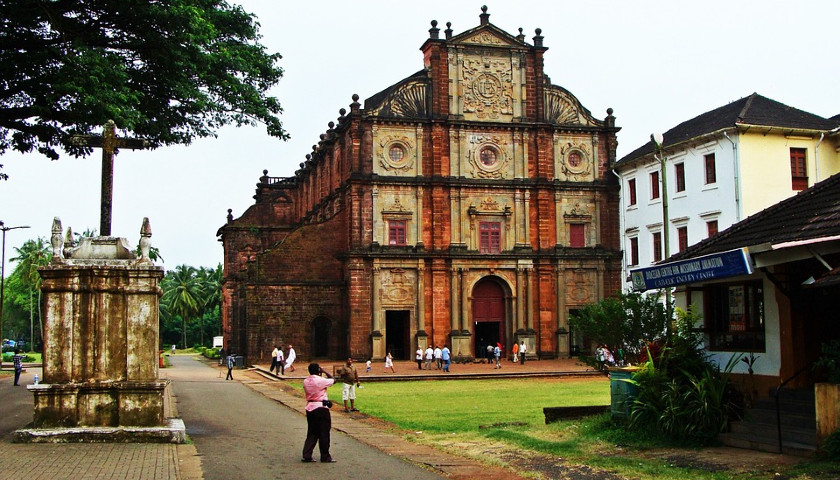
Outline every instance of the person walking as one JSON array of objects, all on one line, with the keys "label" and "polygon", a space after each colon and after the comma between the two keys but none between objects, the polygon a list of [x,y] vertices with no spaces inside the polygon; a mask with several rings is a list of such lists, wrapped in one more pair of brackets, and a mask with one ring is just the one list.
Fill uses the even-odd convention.
[{"label": "person walking", "polygon": [[495,347],[493,347],[493,356],[495,363],[494,369],[500,369],[501,367],[500,359],[501,357],[501,347],[500,343],[497,343]]},{"label": "person walking", "polygon": [[273,350],[271,354],[271,358],[270,373],[274,373],[275,369],[277,366],[277,357],[278,347],[275,345]]},{"label": "person walking", "polygon": [[417,363],[418,369],[422,369],[423,357],[423,350],[419,346],[415,353],[415,359]]},{"label": "person walking", "polygon": [[[356,386],[361,386],[356,368],[353,364],[352,358],[348,358],[345,365],[341,371],[341,379],[343,384],[342,393],[342,398],[344,405],[345,412],[358,411],[355,407],[356,390]],[[348,400],[349,402],[349,409],[348,406]]]},{"label": "person walking", "polygon": [[390,352],[389,350],[385,358],[385,371],[387,374],[389,367],[392,373],[396,373],[394,369],[393,362],[393,358]]},{"label": "person walking", "polygon": [[521,343],[519,350],[520,360],[520,364],[523,365],[525,364],[527,348],[527,346],[524,340]]},{"label": "person walking", "polygon": [[431,368],[431,364],[433,357],[433,350],[431,346],[430,347],[429,345],[425,351],[425,360],[424,369],[426,369],[430,370]]},{"label": "person walking", "polygon": [[276,363],[276,370],[278,374],[285,375],[285,362],[284,353],[282,348],[278,348],[275,355]]},{"label": "person walking", "polygon": [[442,369],[442,351],[440,347],[438,346],[437,345],[433,351],[433,354],[435,362],[435,365],[438,370]]},{"label": "person walking", "polygon": [[294,363],[296,359],[296,353],[292,345],[289,343],[289,351],[286,357],[285,369],[290,369],[293,373],[295,370]]},{"label": "person walking", "polygon": [[493,355],[494,347],[492,344],[488,344],[486,348],[486,352],[487,364],[492,363],[493,359]]},{"label": "person walking", "polygon": [[512,348],[513,362],[513,363],[517,363],[518,361],[519,346],[515,341]]},{"label": "person walking", "polygon": [[23,356],[20,349],[16,348],[14,351],[13,359],[14,373],[14,386],[19,386],[19,381],[22,371],[22,364]]},{"label": "person walking", "polygon": [[451,356],[451,352],[445,344],[442,350],[443,370],[444,372],[448,373],[450,372]]},{"label": "person walking", "polygon": [[308,367],[309,376],[303,382],[303,387],[307,403],[305,408],[307,423],[307,433],[302,452],[302,462],[314,462],[313,455],[314,449],[317,443],[320,453],[320,462],[331,463],[335,461],[330,454],[330,440],[331,418],[329,409],[332,405],[327,396],[327,388],[333,385],[334,381],[333,377],[316,363],[310,363]]},{"label": "person walking", "polygon": [[235,363],[235,358],[233,353],[231,352],[227,357],[226,361],[227,371],[226,380],[233,380],[232,373]]}]

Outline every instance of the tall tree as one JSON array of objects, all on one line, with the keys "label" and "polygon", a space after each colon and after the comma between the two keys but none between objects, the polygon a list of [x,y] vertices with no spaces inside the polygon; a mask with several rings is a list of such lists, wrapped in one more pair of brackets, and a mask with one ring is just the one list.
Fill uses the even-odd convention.
[{"label": "tall tree", "polygon": [[33,316],[34,310],[32,304],[35,291],[37,292],[38,304],[38,316],[40,329],[43,330],[40,307],[41,303],[41,294],[40,290],[41,278],[37,270],[38,268],[47,264],[53,256],[48,245],[44,239],[40,237],[34,240],[28,240],[20,247],[15,248],[17,256],[11,259],[12,262],[18,262],[14,272],[17,272],[20,268],[20,277],[23,283],[29,290],[30,334],[30,350],[34,347],[35,340]]},{"label": "tall tree", "polygon": [[150,2],[127,0],[71,0],[37,1],[0,0],[0,155],[9,148],[26,153],[35,150],[52,159],[58,159],[57,145],[74,156],[90,154],[92,148],[73,145],[69,137],[93,132],[111,118],[118,127],[148,140],[152,146],[190,143],[194,138],[212,136],[220,126],[265,124],[269,135],[283,139],[289,138],[278,117],[282,110],[278,100],[266,93],[281,79],[280,54],[267,52],[261,43],[256,18],[242,9],[223,0],[171,0]]},{"label": "tall tree", "polygon": [[187,321],[194,318],[200,313],[204,293],[195,268],[190,266],[180,265],[166,275],[163,288],[164,292],[162,302],[166,304],[169,313],[180,316],[182,321],[182,338],[183,348],[187,348]]}]

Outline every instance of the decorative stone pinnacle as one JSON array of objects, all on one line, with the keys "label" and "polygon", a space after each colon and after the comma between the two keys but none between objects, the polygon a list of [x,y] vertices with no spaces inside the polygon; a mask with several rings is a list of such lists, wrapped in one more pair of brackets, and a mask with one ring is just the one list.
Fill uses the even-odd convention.
[{"label": "decorative stone pinnacle", "polygon": [[62,255],[63,242],[62,237],[62,226],[59,217],[54,217],[51,230],[51,237],[50,241],[52,249],[54,262],[59,262],[63,258]]},{"label": "decorative stone pinnacle", "polygon": [[148,217],[144,217],[143,220],[140,232],[140,238],[139,242],[140,250],[140,261],[144,263],[151,263],[151,260],[149,256],[151,245],[151,239],[152,233]]}]

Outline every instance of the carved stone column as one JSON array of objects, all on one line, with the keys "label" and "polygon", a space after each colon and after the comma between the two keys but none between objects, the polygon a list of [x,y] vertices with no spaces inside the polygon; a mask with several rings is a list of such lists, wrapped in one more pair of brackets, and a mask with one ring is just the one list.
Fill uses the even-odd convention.
[{"label": "carved stone column", "polygon": [[520,190],[516,190],[514,194],[514,202],[515,206],[514,213],[515,235],[515,245],[518,246],[522,244],[524,235],[523,224],[524,207],[522,204],[522,193]]},{"label": "carved stone column", "polygon": [[424,220],[423,211],[423,188],[418,186],[415,192],[416,198],[416,246],[421,247],[424,245],[423,238],[423,224]]},{"label": "carved stone column", "polygon": [[460,321],[459,316],[460,311],[459,300],[460,281],[458,268],[453,266],[450,271],[450,288],[451,292],[450,299],[451,303],[450,310],[450,331],[454,332],[459,330]]},{"label": "carved stone column", "polygon": [[558,263],[555,268],[556,294],[556,301],[557,319],[558,325],[556,333],[557,347],[557,354],[559,358],[568,358],[570,355],[568,315],[566,307],[564,273],[561,265]]},{"label": "carved stone column", "polygon": [[468,283],[467,274],[469,270],[465,268],[462,268],[460,273],[461,301],[461,308],[460,325],[459,327],[462,333],[469,330],[470,311],[470,300],[469,302],[471,292]]},{"label": "carved stone column", "polygon": [[524,277],[524,267],[517,267],[516,272],[516,297],[517,301],[516,318],[516,330],[520,331],[524,330],[528,327],[525,323],[525,308]]},{"label": "carved stone column", "polygon": [[[372,206],[371,211],[372,215],[371,222],[371,227],[372,243],[378,243],[376,214],[376,210],[378,194],[378,188],[371,188],[371,196]],[[387,245],[387,238],[382,242]]]},{"label": "carved stone column", "polygon": [[526,324],[526,330],[530,331],[534,330],[534,277],[535,277],[533,268],[527,268],[525,271],[526,282],[525,287],[527,291]]},{"label": "carved stone column", "polygon": [[521,241],[524,245],[531,246],[530,235],[530,191],[525,190],[523,198],[524,208],[524,223],[523,227],[524,233],[524,237]]},{"label": "carved stone column", "polygon": [[417,280],[416,303],[416,330],[417,348],[426,349],[428,337],[425,328],[425,261],[419,258],[417,268]]},{"label": "carved stone column", "polygon": [[372,324],[372,356],[375,358],[384,358],[386,353],[383,338],[383,332],[381,314],[381,269],[377,261],[372,268],[372,289],[373,301]]},{"label": "carved stone column", "polygon": [[562,196],[560,192],[555,192],[555,219],[556,245],[561,247],[562,243],[561,238],[562,238],[564,223],[564,219],[562,209]]}]

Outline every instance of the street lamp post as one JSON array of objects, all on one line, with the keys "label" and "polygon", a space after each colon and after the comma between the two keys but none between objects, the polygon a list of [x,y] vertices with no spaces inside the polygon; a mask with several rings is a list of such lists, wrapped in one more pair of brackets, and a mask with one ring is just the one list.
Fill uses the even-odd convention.
[{"label": "street lamp post", "polygon": [[[4,285],[5,278],[5,244],[6,232],[10,230],[18,229],[31,228],[27,226],[6,227],[4,222],[0,221],[0,231],[2,231],[2,259],[0,262],[0,344],[2,344],[2,330],[5,284]],[[0,353],[0,369],[2,369],[2,356]]]},{"label": "street lamp post", "polygon": [[[650,137],[654,145],[655,152],[654,157],[656,158],[658,153],[658,160],[660,164],[660,176],[662,196],[663,226],[663,231],[664,253],[663,259],[669,258],[670,254],[669,229],[668,196],[666,166],[666,158],[663,150],[664,136],[659,133],[652,133]],[[666,336],[670,339],[671,332],[672,310],[671,288],[667,286],[665,290],[666,298]]]}]

